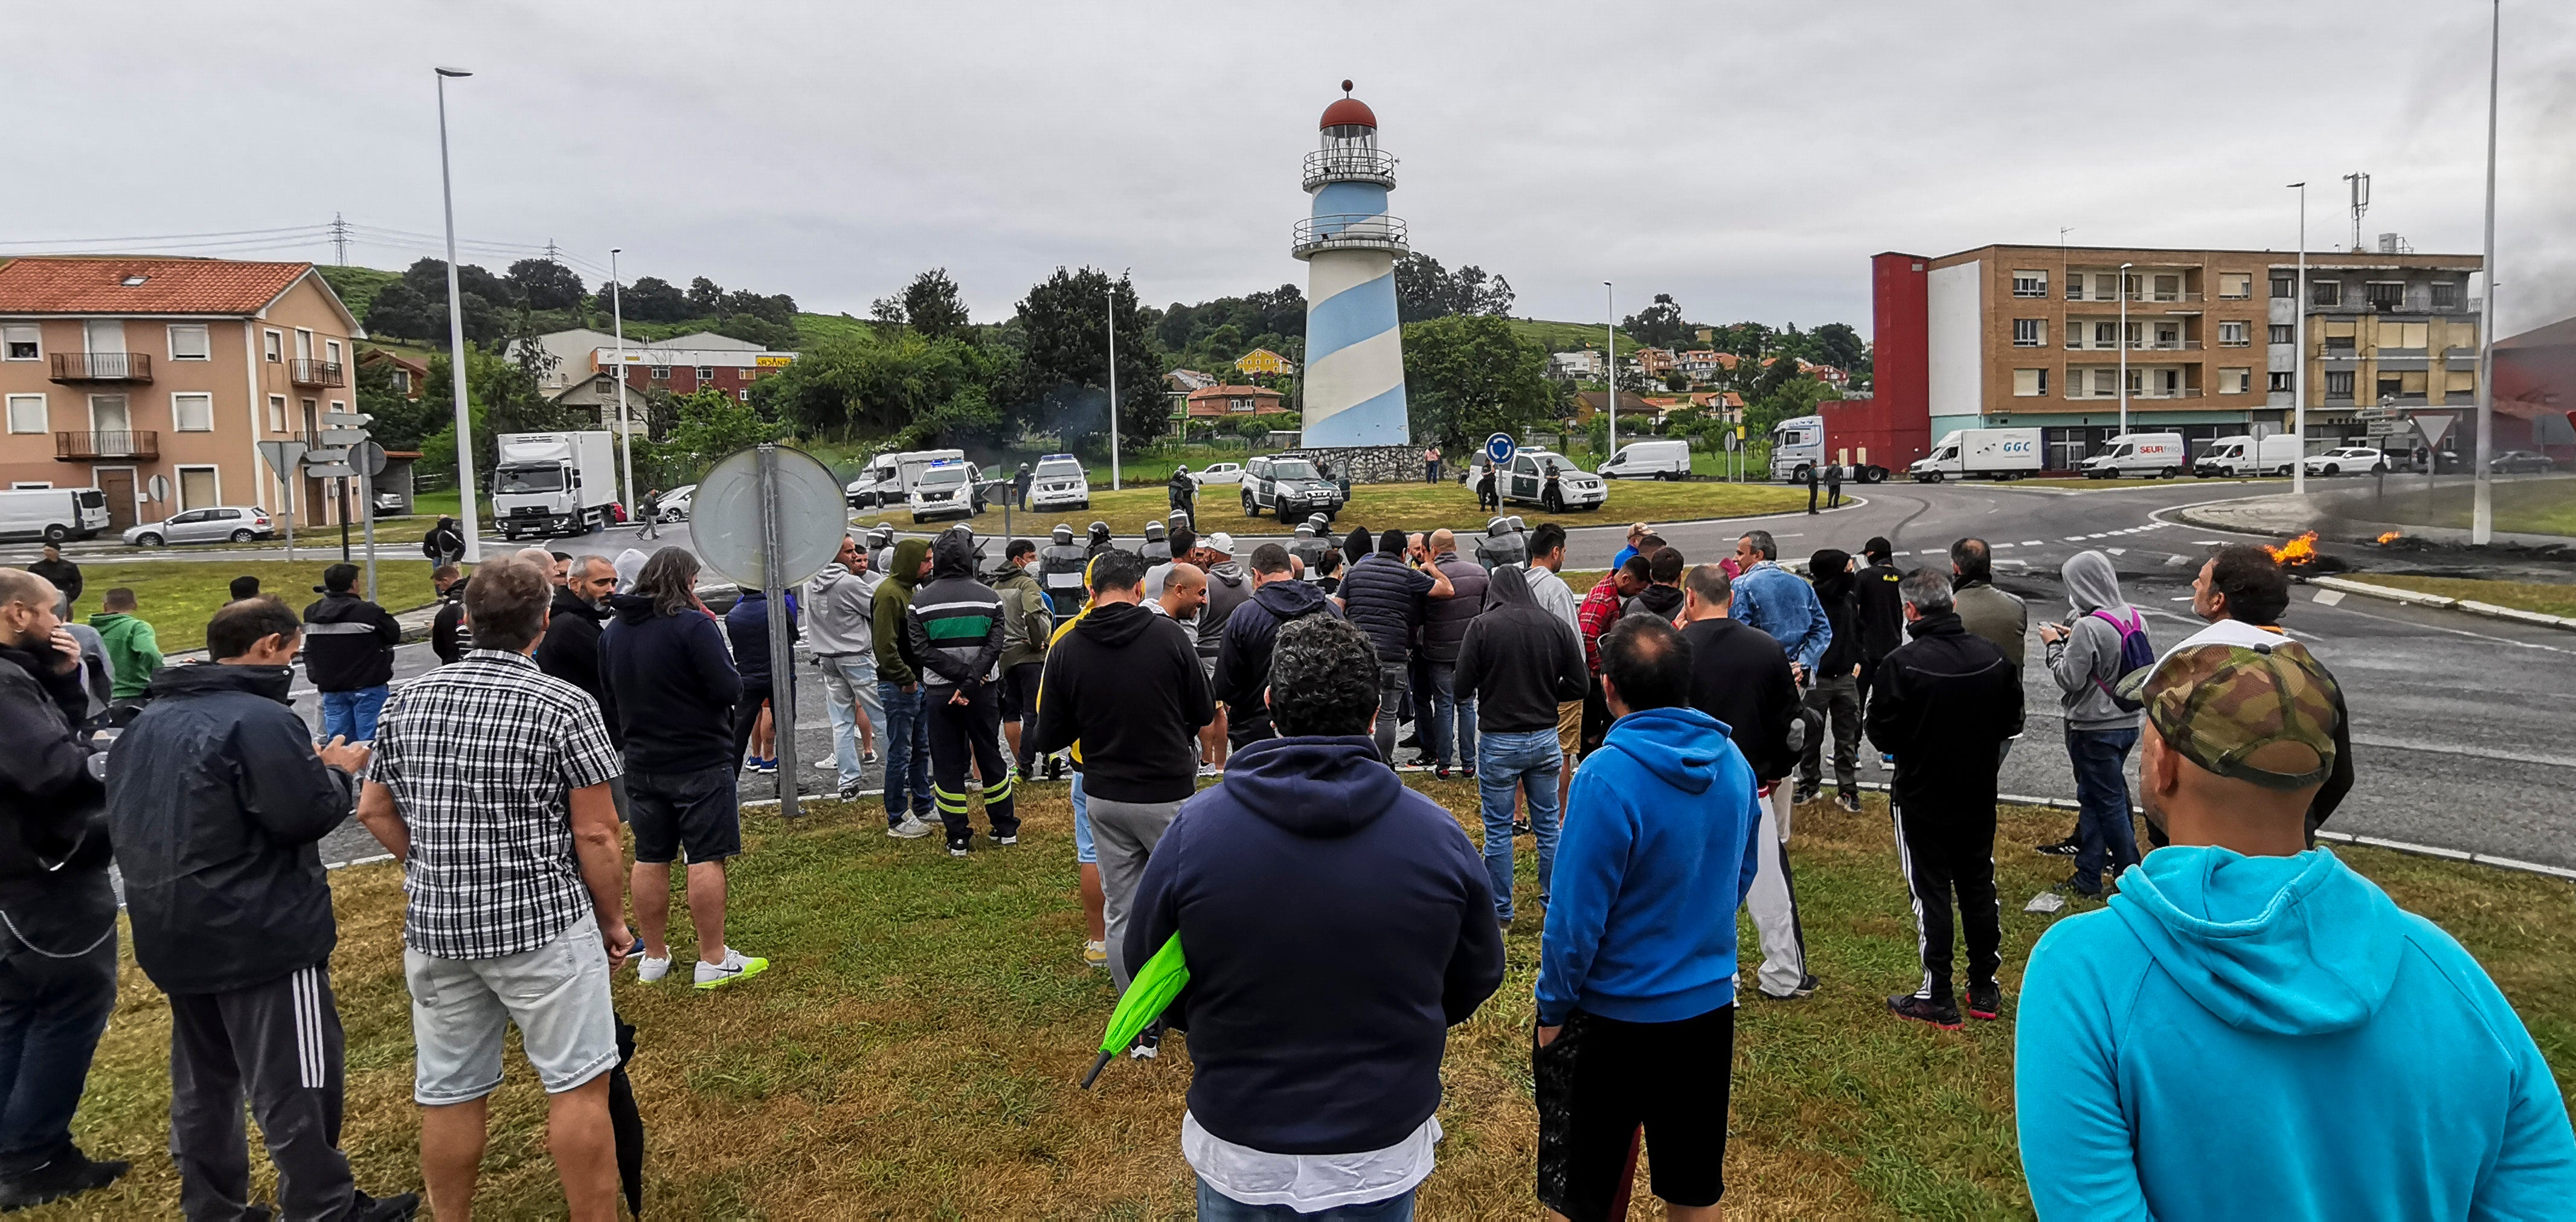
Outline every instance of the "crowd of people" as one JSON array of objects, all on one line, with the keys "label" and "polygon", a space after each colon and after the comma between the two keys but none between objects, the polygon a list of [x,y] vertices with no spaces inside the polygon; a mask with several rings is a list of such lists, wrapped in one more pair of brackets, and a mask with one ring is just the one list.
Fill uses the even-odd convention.
[{"label": "crowd of people", "polygon": [[[469,1210],[508,1026],[549,1096],[548,1144],[574,1217],[613,1217],[617,1142],[609,1084],[627,1053],[608,982],[631,958],[643,983],[669,976],[671,867],[681,864],[697,989],[728,988],[770,967],[726,943],[727,864],[742,852],[740,774],[777,766],[773,736],[794,732],[770,627],[788,623],[825,686],[839,796],[855,800],[876,763],[890,838],[941,838],[954,859],[1019,844],[1022,785],[1068,773],[1089,962],[1119,991],[1176,942],[1190,983],[1127,1052],[1153,1060],[1168,1029],[1187,1032],[1192,1078],[1179,1136],[1205,1218],[1404,1218],[1435,1161],[1444,1035],[1501,987],[1507,932],[1539,935],[1530,1068],[1539,1120],[1535,1197],[1555,1218],[1621,1217],[1640,1148],[1671,1218],[1719,1217],[1740,989],[1789,1005],[1825,987],[1801,929],[1789,843],[1798,811],[1825,802],[1862,813],[1861,743],[1893,769],[1885,805],[1919,933],[1920,980],[1885,1001],[1891,1016],[1949,1030],[2007,1014],[1994,860],[1999,769],[2025,731],[2030,607],[1994,584],[1987,544],[1960,538],[1943,564],[1899,570],[1883,537],[1786,567],[1765,530],[1697,562],[1641,522],[1606,574],[1576,592],[1563,527],[1495,518],[1480,536],[1301,523],[1285,544],[1198,533],[1179,497],[1141,546],[1064,525],[991,556],[966,525],[928,539],[857,533],[776,611],[752,591],[721,616],[700,599],[698,559],[677,546],[609,558],[523,550],[463,572],[435,551],[437,669],[393,687],[394,621],[334,565],[307,610],[239,586],[207,626],[207,664],[166,666],[129,590],[77,634],[63,585],[34,570],[0,569],[0,724],[17,744],[0,765],[0,807],[21,829],[0,842],[0,1207],[54,1199],[112,1182],[127,1165],[85,1157],[68,1128],[115,995],[116,864],[142,970],[173,999],[171,1147],[190,1217],[254,1217],[242,1108],[258,1118],[290,1216],[407,1218],[420,1199],[361,1192],[339,1150],[344,1054],[328,971],[336,933],[316,843],[352,814],[405,869],[404,975],[411,998],[425,1194],[442,1217]],[[2331,673],[2281,627],[2287,580],[2260,548],[2226,546],[2200,568],[2191,605],[2209,627],[2163,651],[2099,551],[2065,562],[2066,613],[2036,625],[2080,800],[2064,895],[2117,899],[2057,922],[2031,955],[2016,1011],[2018,1120],[2032,1197],[2044,1216],[2541,1216],[2576,1192],[2576,1143],[2538,1047],[2474,959],[2313,842],[2353,778],[2344,701]],[[1481,843],[1397,769],[1473,782]],[[322,742],[289,707],[297,657],[322,695]],[[2140,853],[2125,762],[2136,751],[2149,847]],[[1752,917],[1759,966],[1739,971],[1736,912]]]}]

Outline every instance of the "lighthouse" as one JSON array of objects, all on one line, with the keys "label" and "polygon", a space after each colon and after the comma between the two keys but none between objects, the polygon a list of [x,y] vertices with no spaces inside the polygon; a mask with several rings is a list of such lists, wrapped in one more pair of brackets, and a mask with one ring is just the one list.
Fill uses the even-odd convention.
[{"label": "lighthouse", "polygon": [[1405,446],[1410,440],[1394,274],[1394,261],[1408,250],[1404,223],[1386,211],[1397,159],[1378,148],[1376,120],[1370,108],[1349,94],[1353,83],[1345,80],[1345,95],[1322,113],[1319,148],[1305,155],[1304,188],[1312,198],[1310,217],[1296,225],[1292,254],[1310,266],[1303,398],[1303,444],[1310,448]]}]

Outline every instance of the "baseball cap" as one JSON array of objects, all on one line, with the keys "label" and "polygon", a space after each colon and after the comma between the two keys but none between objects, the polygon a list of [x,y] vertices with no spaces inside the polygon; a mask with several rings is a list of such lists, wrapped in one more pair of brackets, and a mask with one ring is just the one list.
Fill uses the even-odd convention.
[{"label": "baseball cap", "polygon": [[1235,551],[1235,541],[1228,532],[1218,531],[1207,537],[1202,544],[1207,550],[1218,555],[1232,556]]},{"label": "baseball cap", "polygon": [[2301,643],[2286,640],[2264,645],[2210,644],[2175,650],[2155,666],[2134,671],[2117,689],[2120,695],[2143,704],[2146,717],[2169,745],[2196,765],[2212,773],[2278,790],[2293,790],[2323,782],[2333,769],[2340,694],[2335,682]]}]

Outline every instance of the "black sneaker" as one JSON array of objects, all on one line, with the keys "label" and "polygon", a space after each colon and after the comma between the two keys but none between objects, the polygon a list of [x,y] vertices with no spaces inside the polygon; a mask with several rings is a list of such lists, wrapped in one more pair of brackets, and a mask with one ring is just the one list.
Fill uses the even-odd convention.
[{"label": "black sneaker", "polygon": [[402,1193],[383,1198],[372,1198],[361,1191],[354,1194],[353,1208],[347,1216],[357,1222],[406,1222],[418,1212],[421,1196],[411,1193]]},{"label": "black sneaker", "polygon": [[1045,763],[1044,779],[1051,782],[1061,779],[1063,759],[1051,756]]},{"label": "black sneaker", "polygon": [[1793,794],[1793,806],[1801,806],[1815,801],[1821,792],[1820,784],[1801,781],[1797,785]]},{"label": "black sneaker", "polygon": [[1158,1059],[1160,1038],[1164,1030],[1158,1021],[1141,1032],[1129,1050],[1130,1059]]},{"label": "black sneaker", "polygon": [[2044,855],[2073,857],[2080,851],[2081,845],[2074,837],[2070,836],[2063,840],[2034,846],[2034,852]]},{"label": "black sneaker", "polygon": [[1942,1030],[1960,1030],[1964,1024],[1959,1010],[1953,1002],[1931,1000],[1912,995],[1899,995],[1888,998],[1888,1006],[1891,1012],[1901,1019],[1922,1022]]},{"label": "black sneaker", "polygon": [[960,859],[968,857],[970,852],[969,841],[959,840],[948,842],[947,849],[951,857]]},{"label": "black sneaker", "polygon": [[1821,980],[1812,973],[1806,973],[1799,985],[1786,994],[1776,994],[1757,988],[1757,993],[1766,1000],[1775,1001],[1789,1001],[1802,999],[1812,995],[1820,988]]},{"label": "black sneaker", "polygon": [[860,780],[853,780],[840,785],[837,791],[839,799],[843,801],[855,801],[860,795],[864,782]]},{"label": "black sneaker", "polygon": [[2104,895],[2101,885],[2097,882],[2088,887],[2079,876],[2070,875],[2057,889],[2069,894],[2089,899],[2100,899]]},{"label": "black sneaker", "polygon": [[1858,793],[1846,790],[1840,792],[1836,800],[1836,804],[1851,813],[1861,813],[1863,808]]},{"label": "black sneaker", "polygon": [[91,1160],[74,1148],[67,1153],[25,1173],[0,1179],[0,1212],[9,1212],[62,1199],[112,1184],[130,1170],[130,1162],[123,1160]]},{"label": "black sneaker", "polygon": [[1515,819],[1512,824],[1512,836],[1516,838],[1531,835],[1533,830],[1531,824],[1524,820]]},{"label": "black sneaker", "polygon": [[1991,982],[1971,984],[1967,991],[1967,1013],[1971,1018],[1988,1021],[1999,1020],[2002,1008],[2002,997],[1999,983]]},{"label": "black sneaker", "polygon": [[1446,764],[1439,764],[1434,767],[1433,772],[1436,779],[1444,781],[1450,779],[1451,771],[1450,766]]}]

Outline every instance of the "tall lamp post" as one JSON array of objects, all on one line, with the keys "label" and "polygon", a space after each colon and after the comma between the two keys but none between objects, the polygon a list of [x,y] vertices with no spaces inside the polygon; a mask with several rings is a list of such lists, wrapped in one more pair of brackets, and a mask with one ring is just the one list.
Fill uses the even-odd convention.
[{"label": "tall lamp post", "polygon": [[2493,406],[2493,355],[2497,286],[2495,271],[2495,194],[2497,143],[2497,100],[2500,59],[2500,0],[2491,1],[2490,98],[2482,268],[2486,282],[2480,320],[2481,347],[2476,402],[2475,470],[2473,477],[2472,543],[2484,545],[2492,541],[2493,528],[2492,480]]},{"label": "tall lamp post", "polygon": [[1605,324],[1608,352],[1606,379],[1608,390],[1608,426],[1606,451],[1598,460],[1605,463],[1616,454],[1616,423],[1617,395],[1616,378],[1615,289],[1612,281],[1604,279],[1606,316]]},{"label": "tall lamp post", "polygon": [[627,377],[622,334],[622,292],[618,261],[623,248],[611,248],[612,272],[611,278],[613,325],[616,343],[616,383],[618,421],[623,473],[623,482],[629,520],[633,521],[640,510],[640,499],[635,491],[632,471],[631,434],[627,402]]},{"label": "tall lamp post", "polygon": [[1108,357],[1108,415],[1110,428],[1113,492],[1123,488],[1119,449],[1118,404],[1116,371],[1115,324],[1115,283],[1105,286],[1104,293],[1107,303]]},{"label": "tall lamp post", "polygon": [[2122,262],[2118,271],[2119,331],[2119,433],[2126,434],[2129,430],[2129,389],[2128,366],[2131,343],[2127,320],[2127,306],[2130,294],[2130,270],[2135,264]]},{"label": "tall lamp post", "polygon": [[471,76],[467,70],[436,67],[443,206],[445,217],[446,267],[451,349],[451,384],[458,450],[458,481],[465,564],[479,563],[479,529],[463,331],[444,96],[444,80]]},{"label": "tall lamp post", "polygon": [[[2292,415],[2294,434],[2300,438],[2299,452],[2292,466],[2293,493],[2304,494],[2304,450],[2306,394],[2304,377],[2307,360],[2305,337],[2305,319],[2308,306],[2305,279],[2305,181],[2288,185],[2298,191],[2299,207],[2297,269],[2293,301],[2294,323],[2294,365],[2292,381],[2293,403]],[[2259,443],[2256,463],[2259,468]]]}]

